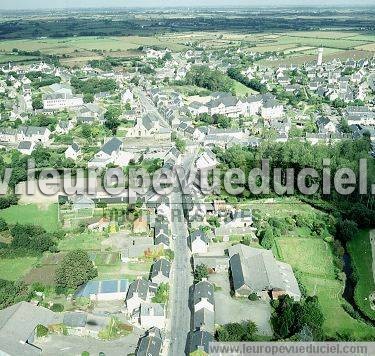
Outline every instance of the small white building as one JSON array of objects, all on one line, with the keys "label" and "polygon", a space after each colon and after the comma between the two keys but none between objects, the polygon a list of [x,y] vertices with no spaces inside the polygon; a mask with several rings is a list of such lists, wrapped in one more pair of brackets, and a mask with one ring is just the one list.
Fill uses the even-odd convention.
[{"label": "small white building", "polygon": [[152,327],[156,327],[160,329],[164,329],[166,317],[164,304],[152,303],[142,303],[140,307],[139,322],[142,328],[148,329]]},{"label": "small white building", "polygon": [[194,253],[203,254],[208,252],[209,243],[209,239],[206,235],[202,230],[198,230],[190,234],[190,244],[193,255]]}]

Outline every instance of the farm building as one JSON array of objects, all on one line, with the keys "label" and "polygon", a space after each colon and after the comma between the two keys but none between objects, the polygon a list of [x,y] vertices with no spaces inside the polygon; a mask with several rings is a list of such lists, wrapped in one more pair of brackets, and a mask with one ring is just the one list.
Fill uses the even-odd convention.
[{"label": "farm building", "polygon": [[125,299],[128,290],[129,284],[128,279],[121,279],[117,280],[90,281],[78,288],[74,295],[74,298],[85,297],[91,300],[99,301],[103,301],[118,300]]}]

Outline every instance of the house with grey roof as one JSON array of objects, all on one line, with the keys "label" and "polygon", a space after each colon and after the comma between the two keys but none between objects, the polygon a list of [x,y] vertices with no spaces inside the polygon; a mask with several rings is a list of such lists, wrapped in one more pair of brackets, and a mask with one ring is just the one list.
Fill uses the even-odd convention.
[{"label": "house with grey roof", "polygon": [[18,144],[17,149],[20,153],[21,153],[25,155],[31,155],[36,145],[35,142],[29,141],[22,141]]},{"label": "house with grey roof", "polygon": [[113,163],[114,164],[119,160],[123,147],[123,141],[115,137],[113,137],[104,144],[99,152],[95,154],[95,155],[88,163],[88,168],[103,168],[109,164]]},{"label": "house with grey roof", "polygon": [[202,309],[207,309],[213,312],[214,312],[214,287],[211,283],[206,280],[202,280],[194,285],[193,299],[194,311],[195,312],[196,312]]},{"label": "house with grey roof", "polygon": [[34,343],[36,336],[36,326],[41,325],[48,327],[48,325],[55,323],[57,319],[55,313],[50,310],[43,307],[37,306],[23,301],[6,308],[0,311],[0,355],[4,355],[19,356],[17,355],[28,356],[41,355],[42,351],[39,347],[35,346]]},{"label": "house with grey roof", "polygon": [[206,234],[201,230],[197,230],[197,231],[192,232],[189,237],[191,250],[194,255],[194,253],[203,254],[208,252],[208,250],[210,240]]},{"label": "house with grey roof", "polygon": [[141,304],[145,302],[149,302],[151,298],[150,287],[150,281],[140,278],[132,282],[129,286],[125,301],[127,309],[129,315],[133,315],[134,311],[140,308]]},{"label": "house with grey roof", "polygon": [[150,276],[150,280],[154,283],[159,284],[164,283],[168,283],[171,267],[170,263],[167,259],[161,258],[159,259],[153,263]]},{"label": "house with grey roof", "polygon": [[259,297],[267,299],[270,297],[276,299],[282,295],[287,294],[297,301],[301,299],[301,294],[298,283],[295,277],[291,266],[285,263],[276,260],[273,255],[272,251],[263,249],[253,248],[242,244],[238,244],[228,248],[230,260],[229,261],[232,281],[235,295],[241,297],[247,297],[253,293],[257,294]]},{"label": "house with grey roof", "polygon": [[65,156],[65,158],[74,160],[75,162],[81,154],[81,149],[77,143],[74,143],[69,146],[68,147],[64,154]]},{"label": "house with grey roof", "polygon": [[214,338],[213,334],[205,330],[201,329],[202,330],[197,330],[190,332],[189,337],[189,352],[191,353],[197,351],[202,351],[208,354],[209,350],[209,343],[215,341]]},{"label": "house with grey roof", "polygon": [[135,355],[138,356],[157,356],[161,355],[162,351],[163,342],[162,335],[160,329],[156,328],[157,327],[153,327],[148,330],[146,334],[141,339],[140,337],[139,343]]},{"label": "house with grey roof", "polygon": [[193,314],[193,330],[204,330],[210,333],[214,334],[215,330],[215,317],[214,312],[208,309],[204,308],[197,310]]},{"label": "house with grey roof", "polygon": [[164,304],[154,303],[142,303],[140,307],[139,316],[139,323],[142,328],[148,329],[152,327],[156,327],[159,329],[164,329],[165,325],[166,317],[165,307]]},{"label": "house with grey roof", "polygon": [[233,235],[236,236],[241,235],[252,234],[256,229],[252,226],[253,222],[252,211],[251,209],[237,209],[230,212],[226,217],[222,218],[222,220],[219,227],[215,228],[215,236],[219,236],[228,237],[228,238]]}]

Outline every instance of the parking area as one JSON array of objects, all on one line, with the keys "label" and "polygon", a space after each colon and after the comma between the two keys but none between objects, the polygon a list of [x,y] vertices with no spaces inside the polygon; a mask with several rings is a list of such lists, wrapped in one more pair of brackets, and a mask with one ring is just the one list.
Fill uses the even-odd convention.
[{"label": "parking area", "polygon": [[230,287],[228,275],[228,272],[223,272],[221,273],[211,274],[209,277],[209,281],[215,284],[215,324],[221,325],[233,322],[239,322],[247,320],[251,320],[257,325],[259,334],[268,336],[272,336],[272,330],[270,325],[271,307],[266,301],[251,301],[246,298],[242,299],[236,298],[232,298],[230,294]]}]

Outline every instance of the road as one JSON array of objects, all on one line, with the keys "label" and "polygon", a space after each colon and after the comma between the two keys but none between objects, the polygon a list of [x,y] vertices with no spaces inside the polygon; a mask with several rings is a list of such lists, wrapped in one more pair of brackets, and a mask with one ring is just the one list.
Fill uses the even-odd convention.
[{"label": "road", "polygon": [[185,354],[186,342],[190,326],[189,291],[189,289],[193,282],[192,271],[190,261],[190,251],[187,244],[187,239],[188,233],[186,220],[184,218],[182,204],[182,195],[180,191],[176,191],[171,194],[171,205],[175,211],[171,224],[171,231],[174,237],[174,262],[172,266],[172,275],[170,297],[170,308],[171,312],[170,331],[170,342],[169,355],[173,356]]}]

